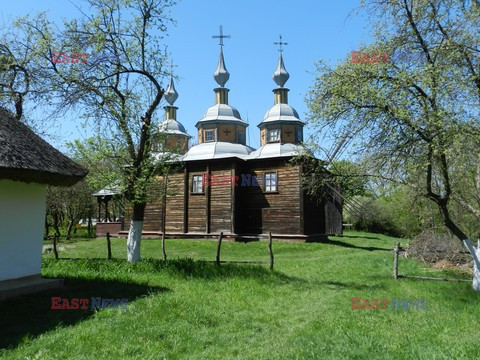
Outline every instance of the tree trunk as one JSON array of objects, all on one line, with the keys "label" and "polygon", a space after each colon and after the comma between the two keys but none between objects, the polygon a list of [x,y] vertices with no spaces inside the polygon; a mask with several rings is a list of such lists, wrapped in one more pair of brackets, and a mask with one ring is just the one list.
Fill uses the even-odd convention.
[{"label": "tree trunk", "polygon": [[58,238],[62,237],[61,236],[60,228],[61,222],[60,218],[57,213],[53,213],[55,214],[52,214],[53,220],[53,227]]},{"label": "tree trunk", "polygon": [[127,242],[127,260],[130,262],[136,263],[140,261],[140,247],[144,216],[144,212],[146,204],[133,204],[133,212]]},{"label": "tree trunk", "polygon": [[472,285],[475,291],[480,291],[480,260],[479,262],[480,256],[480,242],[479,240],[477,245],[476,252],[476,259],[474,259],[474,267],[473,280]]},{"label": "tree trunk", "polygon": [[472,286],[475,291],[480,291],[480,241],[479,239],[478,244],[476,250],[472,243],[469,239],[465,239],[463,242],[464,244],[472,255],[474,262],[473,278],[472,282]]},{"label": "tree trunk", "polygon": [[59,226],[60,225],[54,225],[55,233],[59,239],[61,236],[61,232]]},{"label": "tree trunk", "polygon": [[45,218],[45,239],[48,239],[50,230],[50,223],[48,221],[48,215],[46,215]]},{"label": "tree trunk", "polygon": [[73,226],[75,222],[74,220],[69,220],[68,222],[67,229],[66,238],[68,241],[71,237],[71,234]]},{"label": "tree trunk", "polygon": [[87,227],[88,237],[92,237],[93,232],[92,229],[93,228],[92,221],[92,210],[89,210],[88,214],[88,218]]},{"label": "tree trunk", "polygon": [[437,202],[439,206],[443,221],[445,226],[463,243],[470,253],[473,259],[474,263],[472,286],[475,291],[480,291],[480,240],[476,249],[466,235],[451,219],[446,203],[439,203]]}]

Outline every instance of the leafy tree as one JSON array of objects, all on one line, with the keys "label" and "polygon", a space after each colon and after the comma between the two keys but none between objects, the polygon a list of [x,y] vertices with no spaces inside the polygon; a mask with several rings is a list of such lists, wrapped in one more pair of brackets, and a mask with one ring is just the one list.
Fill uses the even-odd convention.
[{"label": "leafy tree", "polygon": [[90,170],[85,180],[95,192],[101,189],[114,187],[121,190],[123,185],[123,171],[122,167],[128,162],[128,155],[125,148],[120,144],[98,136],[94,136],[83,141],[77,140],[67,144],[71,156]]},{"label": "leafy tree", "polygon": [[[173,2],[169,0],[87,0],[89,13],[82,12],[82,17],[64,23],[64,30],[56,30],[53,24],[44,17],[26,18],[19,21],[21,28],[30,36],[38,38],[38,54],[42,59],[41,67],[47,71],[60,99],[59,106],[64,110],[74,105],[83,110],[84,118],[94,120],[100,135],[125,150],[125,158],[120,152],[118,160],[122,175],[122,183],[126,199],[132,204],[132,218],[127,244],[127,259],[136,262],[140,260],[140,244],[145,208],[150,186],[159,169],[165,168],[166,158],[154,159],[151,152],[151,134],[156,112],[164,93],[161,83],[165,73],[163,66],[167,57],[161,42],[168,24],[173,22],[168,13]],[[91,61],[79,59],[79,54],[97,54],[101,52],[109,56],[98,57]],[[67,63],[56,61],[57,50],[61,53]]]},{"label": "leafy tree", "polygon": [[86,181],[82,181],[73,186],[61,189],[64,195],[65,213],[65,218],[67,222],[66,237],[67,240],[71,238],[72,233],[81,219],[91,219],[95,204],[92,195],[92,189]]},{"label": "leafy tree", "polygon": [[349,199],[355,196],[364,196],[368,195],[367,184],[368,178],[364,176],[364,172],[361,165],[347,160],[338,160],[340,161],[335,161],[330,165],[329,170],[337,179],[341,185],[343,194],[345,198]]},{"label": "leafy tree", "polygon": [[[402,184],[413,186],[424,196],[436,204],[445,226],[459,239],[465,242],[480,269],[480,263],[470,242],[464,232],[451,216],[452,184],[452,151],[467,135],[478,138],[480,131],[479,115],[480,85],[480,44],[479,31],[480,3],[476,1],[446,0],[370,0],[362,2],[372,16],[375,42],[360,49],[363,54],[390,53],[389,62],[373,62],[355,63],[349,58],[333,68],[323,63],[318,64],[318,76],[310,94],[309,105],[313,124],[322,129],[329,129],[339,141],[347,135],[358,139],[352,147],[352,153],[369,157],[367,173]],[[475,290],[480,290],[480,271],[475,267],[474,284]],[[406,59],[398,56],[401,52],[413,55]],[[467,134],[462,131],[466,128],[472,131]]]},{"label": "leafy tree", "polygon": [[[55,83],[48,68],[46,58],[43,52],[44,46],[42,39],[36,32],[22,30],[23,19],[2,25],[0,36],[0,106],[10,110],[17,119],[27,123],[36,133],[47,135],[45,131],[55,123],[55,119],[63,116],[65,112],[59,108],[55,109],[49,106],[56,102],[55,89]],[[39,28],[45,23],[46,13],[39,13],[30,23],[35,27]],[[35,113],[35,117],[29,116],[34,109],[42,109]],[[39,117],[39,113],[44,115]]]},{"label": "leafy tree", "polygon": [[15,54],[3,40],[0,44],[0,104],[4,107],[11,110],[15,109],[13,112],[19,121],[23,116],[24,100],[30,89],[30,73],[27,67],[28,62],[28,58],[19,59]]},{"label": "leafy tree", "polygon": [[[480,154],[478,150],[480,147],[480,138],[467,135],[464,140],[451,149],[452,153],[452,160],[451,164],[452,172],[452,180],[453,198],[457,203],[471,214],[476,220],[477,225],[475,233],[478,235],[479,231],[478,223],[480,223]],[[464,133],[469,134],[468,130]]]},{"label": "leafy tree", "polygon": [[62,187],[48,186],[47,191],[46,224],[46,235],[48,238],[49,232],[49,227],[52,226],[57,236],[60,237],[62,228],[66,229],[65,235],[67,240],[71,238],[72,234],[80,220],[85,219],[91,219],[95,206],[94,199],[92,195],[93,190],[85,180],[82,181],[70,187]]},{"label": "leafy tree", "polygon": [[46,206],[46,217],[45,221],[46,225],[46,236],[49,237],[49,230],[50,226],[52,226],[58,239],[61,235],[61,228],[63,223],[65,219],[65,215],[64,202],[65,199],[61,192],[57,188],[49,186],[47,187]]}]

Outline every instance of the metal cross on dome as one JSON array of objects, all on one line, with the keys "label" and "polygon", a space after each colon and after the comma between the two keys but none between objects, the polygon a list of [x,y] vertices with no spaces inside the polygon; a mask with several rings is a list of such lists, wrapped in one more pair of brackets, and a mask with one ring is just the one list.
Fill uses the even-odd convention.
[{"label": "metal cross on dome", "polygon": [[173,59],[171,59],[170,68],[170,75],[173,76],[173,69],[176,67],[178,67],[178,65],[174,64]]},{"label": "metal cross on dome", "polygon": [[229,35],[224,35],[223,32],[223,27],[221,24],[219,27],[219,35],[213,35],[212,38],[219,38],[220,40],[220,41],[219,45],[223,47],[224,46],[223,39],[226,38],[231,38],[231,36]]},{"label": "metal cross on dome", "polygon": [[279,49],[278,50],[280,53],[284,51],[283,50],[282,46],[284,45],[288,45],[288,43],[282,41],[282,35],[279,35],[279,42],[274,42],[273,44],[275,45],[279,45]]}]

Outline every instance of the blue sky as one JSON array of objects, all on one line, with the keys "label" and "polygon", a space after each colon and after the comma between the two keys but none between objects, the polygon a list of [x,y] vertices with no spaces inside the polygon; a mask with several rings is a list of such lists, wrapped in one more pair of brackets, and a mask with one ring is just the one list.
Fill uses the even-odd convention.
[{"label": "blue sky", "polygon": [[[290,74],[290,79],[285,86],[290,89],[289,102],[299,113],[304,120],[307,116],[306,95],[314,80],[315,61],[322,59],[335,63],[359,48],[361,43],[368,43],[371,37],[366,16],[347,16],[359,6],[359,0],[328,1],[324,0],[299,0],[295,1],[279,0],[180,0],[172,10],[172,14],[177,23],[169,28],[169,33],[165,40],[174,61],[179,66],[174,70],[179,77],[176,87],[180,95],[175,105],[179,107],[177,118],[196,139],[195,123],[202,118],[207,108],[215,103],[213,89],[216,85],[212,76],[217,64],[219,51],[218,40],[212,39],[212,35],[218,34],[218,25],[223,25],[225,34],[231,35],[231,39],[226,39],[224,50],[226,65],[230,73],[230,79],[226,86],[230,89],[229,103],[240,111],[242,118],[250,123],[248,141],[251,146],[259,147],[259,131],[257,126],[262,120],[265,113],[273,103],[272,89],[276,86],[271,78],[278,59],[277,47],[273,45],[280,33],[288,44],[283,54],[286,68]],[[61,23],[61,19],[78,12],[70,0],[17,0],[2,2],[0,14],[4,23],[10,18],[40,11],[47,11],[50,19]],[[55,136],[52,141],[55,146],[64,150],[65,141],[88,136],[77,120],[69,116],[49,131]]]}]

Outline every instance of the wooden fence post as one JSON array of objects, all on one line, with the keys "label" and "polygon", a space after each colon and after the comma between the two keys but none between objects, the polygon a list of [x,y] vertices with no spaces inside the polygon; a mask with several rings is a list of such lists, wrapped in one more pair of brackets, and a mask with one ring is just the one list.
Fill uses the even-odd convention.
[{"label": "wooden fence post", "polygon": [[223,236],[223,232],[221,232],[219,236],[218,244],[217,245],[216,262],[217,265],[220,265],[220,254],[221,244]]},{"label": "wooden fence post", "polygon": [[108,260],[111,260],[112,258],[111,245],[110,234],[108,231],[106,235],[107,243],[107,256]]},{"label": "wooden fence post", "polygon": [[165,244],[165,233],[163,230],[162,235],[162,246],[163,260],[166,261],[167,259]]},{"label": "wooden fence post", "polygon": [[269,232],[269,243],[268,248],[269,246],[270,262],[270,270],[273,270],[274,266],[274,257],[272,247],[272,234],[273,233]]},{"label": "wooden fence post", "polygon": [[57,243],[57,235],[55,232],[53,239],[53,249],[56,261],[57,259],[58,261],[59,256],[58,258]]},{"label": "wooden fence post", "polygon": [[394,264],[393,275],[394,279],[398,279],[398,260],[400,248],[400,243],[397,243],[397,244],[394,249]]}]

